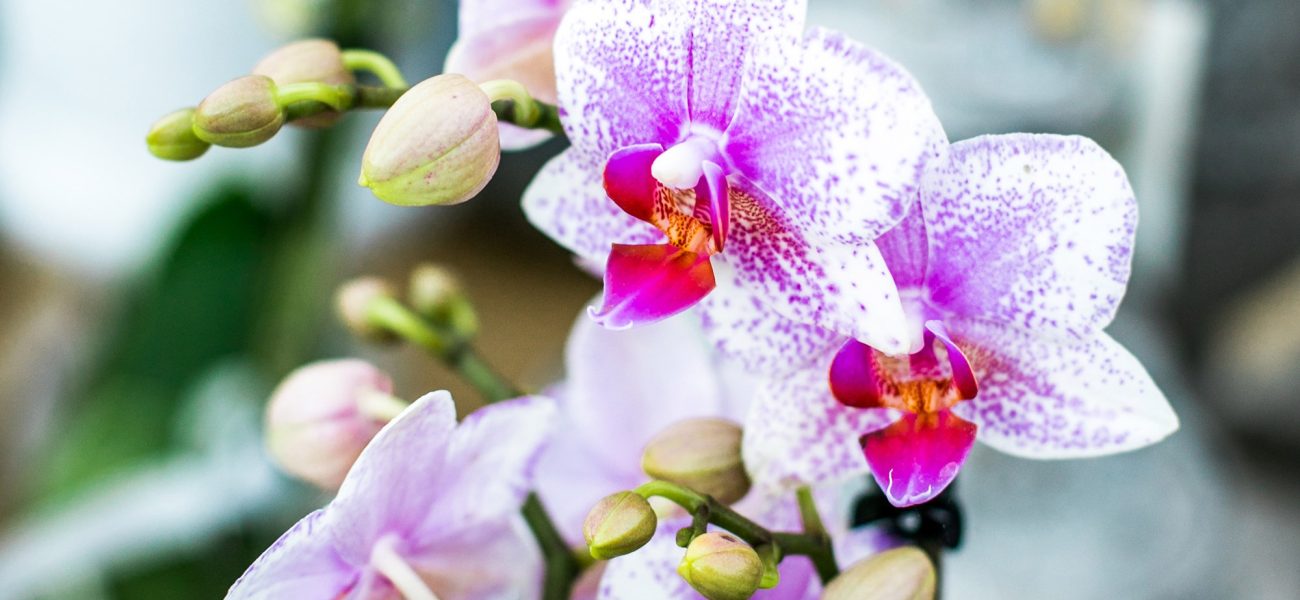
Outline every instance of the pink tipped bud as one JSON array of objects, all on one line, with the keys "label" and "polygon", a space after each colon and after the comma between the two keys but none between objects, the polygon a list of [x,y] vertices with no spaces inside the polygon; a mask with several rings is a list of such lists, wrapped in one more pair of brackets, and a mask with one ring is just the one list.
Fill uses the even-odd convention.
[{"label": "pink tipped bud", "polygon": [[[259,61],[251,73],[268,77],[278,86],[296,83],[315,82],[336,85],[355,84],[355,76],[345,65],[340,49],[334,41],[322,39],[308,39],[291,43],[276,49]],[[293,121],[292,124],[308,127],[327,127],[337,122],[341,115],[332,111]]]},{"label": "pink tipped bud", "polygon": [[364,447],[397,411],[391,394],[393,385],[389,376],[367,362],[353,359],[319,361],[299,368],[283,380],[273,393],[266,410],[266,431],[268,448],[273,458],[286,472],[326,489],[337,489]]},{"label": "pink tipped bud", "polygon": [[193,119],[193,131],[198,138],[211,144],[227,147],[240,148],[258,145],[272,138],[284,124],[285,114],[277,100],[275,83],[268,77],[257,75],[248,75],[226,83],[207,96],[196,108]]},{"label": "pink tipped bud", "polygon": [[649,476],[681,485],[712,496],[721,503],[730,504],[744,498],[752,485],[745,470],[741,454],[742,429],[737,423],[718,418],[695,418],[678,422],[661,431],[647,445],[642,456],[642,468]]},{"label": "pink tipped bud", "polygon": [[389,203],[408,206],[443,205],[463,202],[478,194],[496,172],[500,158],[497,117],[492,109],[490,99],[478,85],[460,75],[442,74],[421,82],[403,95],[383,117],[372,135],[363,157],[360,184],[370,188],[377,197]]},{"label": "pink tipped bud", "polygon": [[934,598],[936,589],[936,574],[933,565],[925,553],[915,547],[902,547],[874,555],[853,565],[830,582],[822,596],[823,600],[930,600]]},{"label": "pink tipped bud", "polygon": [[587,516],[583,527],[590,554],[596,559],[604,560],[628,554],[644,546],[653,537],[657,524],[657,518],[652,508],[645,498],[633,492],[623,491],[602,498]]}]

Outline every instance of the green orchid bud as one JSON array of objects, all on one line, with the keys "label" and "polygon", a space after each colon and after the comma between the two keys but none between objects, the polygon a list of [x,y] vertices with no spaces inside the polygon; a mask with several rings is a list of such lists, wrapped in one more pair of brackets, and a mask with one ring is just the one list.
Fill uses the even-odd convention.
[{"label": "green orchid bud", "polygon": [[421,264],[412,271],[408,291],[408,299],[411,305],[416,311],[450,330],[462,338],[470,338],[477,334],[478,328],[478,318],[472,304],[466,296],[458,279],[447,269],[431,264]]},{"label": "green orchid bud", "polygon": [[661,431],[647,445],[642,456],[642,468],[649,476],[681,485],[711,496],[725,504],[731,504],[743,498],[750,488],[751,482],[745,470],[741,455],[742,428],[734,422],[717,418],[696,418],[678,422]]},{"label": "green orchid bud", "polygon": [[747,544],[733,535],[723,532],[708,532],[692,540],[682,561],[678,567],[678,573],[698,592],[710,600],[746,600],[756,592],[763,578],[765,568],[757,552]]},{"label": "green orchid bud", "polygon": [[915,547],[901,547],[871,556],[854,564],[829,583],[822,596],[822,600],[930,600],[935,597],[936,585],[936,574],[933,565],[924,552]]},{"label": "green orchid bud", "polygon": [[249,75],[224,84],[205,98],[196,109],[193,124],[194,133],[201,139],[214,145],[237,148],[250,147],[260,144],[272,138],[284,123],[285,113],[276,98],[276,85],[270,78],[262,75]]},{"label": "green orchid bud", "polygon": [[591,556],[600,560],[604,560],[628,554],[644,546],[653,537],[657,524],[657,518],[652,508],[645,498],[633,492],[623,491],[602,498],[588,514],[584,523],[583,530]]},{"label": "green orchid bud", "polygon": [[[275,50],[260,60],[252,70],[252,74],[270,77],[278,87],[295,83],[316,82],[337,85],[356,84],[355,74],[346,67],[340,48],[334,41],[323,39],[307,39],[288,44]],[[327,127],[336,123],[343,116],[335,110],[292,121],[293,125],[315,128]]]},{"label": "green orchid bud", "polygon": [[362,339],[373,342],[386,343],[395,342],[397,338],[392,332],[372,324],[368,315],[372,303],[378,299],[387,298],[395,298],[395,293],[391,285],[384,280],[376,277],[362,277],[347,282],[338,288],[335,299],[336,312],[343,323],[353,334]]},{"label": "green orchid bud", "polygon": [[360,184],[371,189],[376,196],[389,203],[407,206],[444,205],[464,202],[480,192],[496,171],[500,158],[497,118],[488,96],[474,83],[461,75],[443,74],[421,82],[401,97],[383,117],[372,135],[363,157]]},{"label": "green orchid bud", "polygon": [[171,112],[154,123],[145,137],[149,151],[156,157],[167,160],[186,161],[198,158],[208,150],[210,144],[198,138],[192,128],[193,116],[195,111],[192,107]]}]

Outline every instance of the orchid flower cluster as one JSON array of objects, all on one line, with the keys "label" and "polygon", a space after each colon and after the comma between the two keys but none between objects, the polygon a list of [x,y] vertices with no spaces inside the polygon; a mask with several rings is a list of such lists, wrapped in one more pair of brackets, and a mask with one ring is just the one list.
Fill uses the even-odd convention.
[{"label": "orchid flower cluster", "polygon": [[[499,167],[500,154],[563,136],[570,145],[538,173],[521,201],[529,220],[604,280],[604,292],[574,325],[565,356],[567,376],[539,395],[524,393],[497,375],[472,348],[478,318],[453,276],[434,266],[417,268],[405,295],[383,280],[365,279],[343,286],[337,302],[343,322],[365,340],[419,345],[479,388],[490,403],[458,423],[450,394],[436,391],[409,405],[395,396],[392,379],[364,361],[340,360],[307,365],[282,382],[267,407],[267,447],[285,471],[338,494],[283,535],[230,590],[230,598],[784,598],[929,598],[938,594],[938,552],[960,538],[952,485],[977,438],[994,449],[1035,460],[1090,457],[1137,449],[1175,432],[1178,418],[1140,363],[1105,333],[1128,284],[1137,216],[1136,202],[1122,167],[1092,140],[1074,136],[1011,134],[949,142],[920,85],[889,57],[831,30],[805,27],[805,2],[786,0],[462,0],[460,34],[444,73],[411,87],[383,56],[314,39],[285,46],[199,104],[158,121],[147,141],[163,159],[195,159],[211,146],[246,147],[268,140],[286,123],[327,128],[353,108],[386,108],[362,159],[360,182],[390,204],[421,206],[464,202],[480,192]],[[870,472],[888,509],[855,521],[852,489]],[[896,517],[913,511],[930,520],[909,531]],[[357,71],[373,72],[383,85],[359,85]]]}]

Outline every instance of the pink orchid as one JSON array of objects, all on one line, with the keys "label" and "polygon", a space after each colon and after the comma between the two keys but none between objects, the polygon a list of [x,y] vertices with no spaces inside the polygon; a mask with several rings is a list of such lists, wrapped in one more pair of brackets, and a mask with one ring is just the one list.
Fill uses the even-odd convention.
[{"label": "pink orchid", "polygon": [[[889,349],[903,350],[902,315],[896,289],[873,239],[905,215],[933,141],[943,136],[927,99],[911,76],[887,58],[836,33],[816,28],[803,34],[805,3],[797,0],[724,1],[720,0],[583,0],[572,6],[555,38],[555,63],[562,119],[572,146],[543,169],[525,194],[524,205],[531,222],[587,261],[605,265],[605,297],[595,317],[607,327],[622,328],[658,321],[699,303],[708,322],[727,326],[732,304],[757,301],[793,322],[815,325]],[[751,336],[748,331],[720,331],[719,338]]]},{"label": "pink orchid", "polygon": [[[462,0],[460,4],[458,38],[448,54],[444,70],[449,73],[460,73],[479,83],[496,79],[510,79],[522,83],[536,99],[553,104],[557,102],[553,48],[554,35],[571,0]],[[521,150],[549,139],[552,134],[539,130],[527,130],[503,122],[500,126],[501,145],[504,150]]]},{"label": "pink orchid", "polygon": [[952,145],[945,162],[930,165],[920,187],[920,208],[878,242],[902,293],[911,342],[910,355],[893,357],[851,339],[823,352],[821,365],[771,383],[762,390],[747,428],[745,458],[756,478],[788,485],[838,479],[869,469],[892,503],[902,506],[925,502],[941,492],[956,476],[976,438],[1001,451],[1029,458],[1091,457],[1141,448],[1168,436],[1179,427],[1176,414],[1138,361],[1102,331],[1111,321],[1127,286],[1137,217],[1136,203],[1122,167],[1087,138],[1019,134],[982,137]]},{"label": "pink orchid", "polygon": [[[347,475],[335,499],[328,506],[305,517],[273,544],[230,589],[227,599],[315,598],[396,599],[414,591],[432,592],[444,600],[532,596],[541,579],[540,556],[518,513],[531,484],[532,467],[545,439],[554,409],[552,401],[534,396],[481,408],[457,425],[452,397],[446,391],[427,394],[383,428],[364,450]],[[512,568],[499,568],[507,560]]]}]

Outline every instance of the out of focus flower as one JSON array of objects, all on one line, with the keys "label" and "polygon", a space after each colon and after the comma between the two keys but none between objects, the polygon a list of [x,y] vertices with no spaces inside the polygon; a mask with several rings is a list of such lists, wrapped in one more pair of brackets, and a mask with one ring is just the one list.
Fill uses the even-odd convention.
[{"label": "out of focus flower", "polygon": [[266,414],[267,447],[279,466],[289,473],[325,489],[337,489],[363,449],[380,430],[400,409],[392,409],[393,382],[388,375],[364,360],[344,359],[317,362],[300,368],[289,375],[275,390],[268,404]]},{"label": "out of focus flower", "polygon": [[477,195],[496,172],[500,158],[497,117],[486,94],[473,82],[460,75],[444,74],[423,81],[401,96],[385,114],[374,131],[363,156],[360,183],[386,202],[406,206],[445,205],[463,202]]},{"label": "out of focus flower", "polygon": [[531,483],[531,467],[546,437],[554,408],[548,399],[529,397],[495,404],[476,411],[457,426],[453,401],[446,391],[428,394],[382,429],[354,464],[333,502],[304,518],[269,548],[232,587],[227,598],[357,598],[429,597],[430,592],[443,600],[529,597],[540,580],[540,557],[518,514]]},{"label": "out of focus flower", "polygon": [[905,348],[898,292],[872,239],[902,219],[915,194],[922,167],[941,131],[927,99],[910,76],[885,57],[835,33],[816,29],[803,36],[804,2],[783,0],[729,1],[589,0],[574,4],[555,38],[557,81],[565,129],[573,146],[546,165],[525,194],[525,209],[535,225],[586,260],[605,265],[605,300],[595,316],[608,327],[624,328],[656,321],[700,303],[706,319],[722,338],[759,338],[785,353],[788,365],[800,362],[799,339],[749,329],[729,317],[734,305],[758,302],[791,321],[817,325],[897,352]]},{"label": "out of focus flower", "polygon": [[[478,82],[500,79],[520,81],[535,99],[552,104],[557,103],[553,46],[556,29],[572,0],[460,0],[458,39],[449,51],[444,70],[449,73],[458,73]],[[525,129],[504,123],[500,129],[502,149],[515,150],[527,148],[550,138],[551,134],[545,131]]]},{"label": "out of focus flower", "polygon": [[[894,358],[850,339],[819,365],[766,386],[747,426],[746,462],[756,480],[792,484],[840,479],[869,468],[892,503],[900,506],[921,503],[940,493],[956,475],[977,437],[998,450],[1029,458],[1093,457],[1153,444],[1178,429],[1177,417],[1140,363],[1102,331],[1112,320],[1127,285],[1137,216],[1136,203],[1122,168],[1103,150],[1086,138],[1039,135],[986,136],[953,145],[946,161],[928,168],[922,185],[920,208],[879,242],[903,296],[911,355]],[[830,390],[826,386],[825,365],[830,364]]]}]

